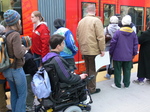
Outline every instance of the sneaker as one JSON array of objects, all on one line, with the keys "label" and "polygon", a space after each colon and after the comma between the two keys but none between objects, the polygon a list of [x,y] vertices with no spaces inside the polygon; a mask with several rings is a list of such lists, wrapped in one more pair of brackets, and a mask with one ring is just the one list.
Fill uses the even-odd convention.
[{"label": "sneaker", "polygon": [[109,79],[111,78],[111,75],[107,74],[104,76],[104,78]]},{"label": "sneaker", "polygon": [[98,93],[102,90],[99,88],[97,88],[95,92],[91,93],[92,94]]},{"label": "sneaker", "polygon": [[110,86],[116,89],[122,89],[118,87],[114,84],[113,84]]},{"label": "sneaker", "polygon": [[141,85],[144,85],[144,81],[140,81],[137,79],[138,80],[133,80],[133,83]]},{"label": "sneaker", "polygon": [[33,112],[33,109],[30,107],[26,106],[26,112]]}]

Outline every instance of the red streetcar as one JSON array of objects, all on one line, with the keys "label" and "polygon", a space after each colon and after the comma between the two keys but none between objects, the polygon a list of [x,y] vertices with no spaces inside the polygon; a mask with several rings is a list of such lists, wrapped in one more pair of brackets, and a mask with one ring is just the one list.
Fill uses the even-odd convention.
[{"label": "red streetcar", "polygon": [[[22,23],[23,30],[22,28],[22,36],[27,35],[31,36],[32,32],[33,25],[31,21],[31,15],[32,11],[38,10],[41,12],[51,31],[51,36],[55,30],[56,30],[53,25],[53,21],[57,18],[61,18],[66,20],[66,27],[70,29],[73,33],[75,39],[76,41],[76,31],[77,25],[80,19],[86,15],[86,13],[85,9],[87,4],[95,4],[96,6],[96,15],[101,17],[101,19],[104,25],[104,27],[108,25],[109,23],[109,18],[113,15],[117,13],[121,15],[122,17],[125,15],[130,13],[130,14],[132,18],[132,22],[136,25],[137,31],[137,35],[146,28],[146,24],[150,19],[150,1],[148,0],[142,0],[144,1],[138,0],[1,0],[0,5],[0,12],[4,12],[9,9],[13,9],[18,11],[21,15]],[[76,64],[77,68],[76,72],[79,73],[85,71],[84,62],[81,55],[79,50],[78,54],[75,57]],[[138,60],[138,54],[133,60],[135,62],[139,61]],[[77,40],[76,42],[77,46],[78,46]],[[1,19],[0,21],[2,21],[2,17]]]}]

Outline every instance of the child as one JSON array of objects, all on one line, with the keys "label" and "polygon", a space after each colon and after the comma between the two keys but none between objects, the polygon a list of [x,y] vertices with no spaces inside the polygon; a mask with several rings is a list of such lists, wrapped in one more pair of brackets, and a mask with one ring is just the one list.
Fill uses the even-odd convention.
[{"label": "child", "polygon": [[[26,75],[27,85],[27,93],[26,106],[26,110],[27,112],[31,112],[32,110],[32,108],[34,100],[34,95],[31,88],[31,83],[33,75],[35,74],[38,69],[34,60],[33,55],[29,49],[28,51],[25,55],[25,63],[23,67],[24,71]],[[25,36],[23,37],[22,38],[22,43],[25,47],[30,48],[31,44],[31,40],[30,37],[26,36]]]}]

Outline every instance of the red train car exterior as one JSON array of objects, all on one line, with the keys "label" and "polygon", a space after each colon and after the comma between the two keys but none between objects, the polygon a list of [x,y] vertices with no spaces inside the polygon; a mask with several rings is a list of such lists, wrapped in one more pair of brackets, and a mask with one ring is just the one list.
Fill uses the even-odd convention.
[{"label": "red train car exterior", "polygon": [[[96,15],[101,17],[101,19],[104,25],[104,28],[108,23],[110,15],[111,16],[117,13],[123,15],[128,13],[126,12],[130,10],[128,9],[134,9],[136,12],[138,18],[138,15],[142,14],[141,18],[142,23],[140,23],[136,22],[139,24],[137,28],[139,28],[138,31],[142,31],[146,29],[146,24],[148,20],[149,22],[150,8],[150,1],[148,0],[142,0],[144,1],[138,0],[65,0],[66,22],[66,27],[70,29],[73,32],[74,36],[77,45],[78,47],[78,44],[76,40],[76,30],[79,20],[81,20],[84,15],[84,9],[87,3],[94,3],[96,6]],[[23,34],[21,35],[27,35],[31,36],[32,32],[33,25],[31,22],[31,18],[30,16],[33,10],[38,10],[38,0],[21,0],[22,14],[22,18]],[[75,71],[78,73],[85,71],[84,60],[83,60],[79,48],[79,51],[75,57],[76,65],[78,69]],[[138,61],[138,54],[133,60],[134,62]],[[3,2],[8,1],[6,0],[2,0]],[[45,8],[46,11],[46,7],[42,7]],[[129,10],[126,10],[127,9]]]}]

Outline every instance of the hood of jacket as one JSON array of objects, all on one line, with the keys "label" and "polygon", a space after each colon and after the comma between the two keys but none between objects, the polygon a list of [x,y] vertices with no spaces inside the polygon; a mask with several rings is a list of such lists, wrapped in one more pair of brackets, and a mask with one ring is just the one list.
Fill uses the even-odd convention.
[{"label": "hood of jacket", "polygon": [[34,24],[34,29],[35,29],[42,24],[45,24],[47,27],[47,23],[45,22],[41,22],[37,25]]},{"label": "hood of jacket", "polygon": [[128,36],[132,34],[133,33],[133,29],[129,27],[121,27],[120,30],[121,32],[120,33],[125,36]]},{"label": "hood of jacket", "polygon": [[117,25],[119,24],[109,24],[108,29],[108,30],[114,34],[118,29],[119,29],[121,28]]},{"label": "hood of jacket", "polygon": [[59,55],[59,53],[53,52],[49,52],[51,53],[47,53],[42,59],[42,61],[43,63],[47,61],[47,60]]},{"label": "hood of jacket", "polygon": [[55,19],[54,22],[54,27],[57,29],[61,27],[64,27],[65,23],[65,20],[63,19]]}]

